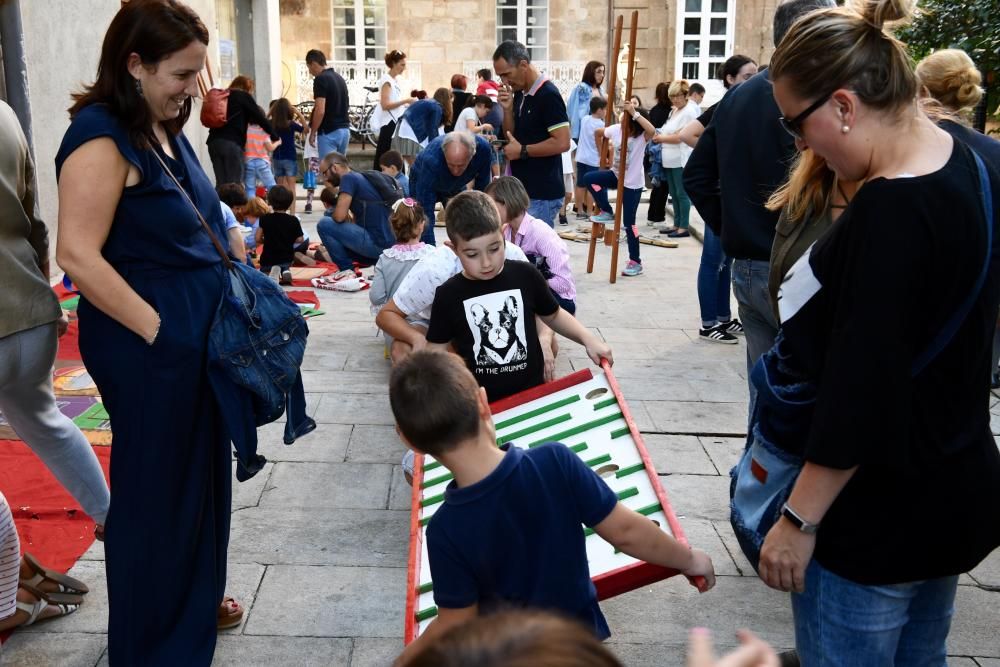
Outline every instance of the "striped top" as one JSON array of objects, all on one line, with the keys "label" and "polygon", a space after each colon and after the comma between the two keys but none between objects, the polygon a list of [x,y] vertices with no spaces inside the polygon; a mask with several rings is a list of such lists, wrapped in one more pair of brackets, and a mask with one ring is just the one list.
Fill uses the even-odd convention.
[{"label": "striped top", "polygon": [[529,259],[537,268],[541,265],[549,270],[542,272],[553,292],[565,300],[575,301],[576,297],[575,283],[571,272],[569,256],[565,241],[547,224],[525,212],[516,234],[511,236],[512,228],[508,225],[504,226],[504,236],[507,241],[512,241],[521,248]]},{"label": "striped top", "polygon": [[0,620],[10,617],[16,612],[16,596],[18,585],[20,558],[19,540],[10,509],[5,497],[0,492]]},{"label": "striped top", "polygon": [[245,159],[248,160],[257,158],[269,161],[270,158],[266,147],[270,137],[261,127],[255,124],[250,124],[247,130],[245,152]]}]

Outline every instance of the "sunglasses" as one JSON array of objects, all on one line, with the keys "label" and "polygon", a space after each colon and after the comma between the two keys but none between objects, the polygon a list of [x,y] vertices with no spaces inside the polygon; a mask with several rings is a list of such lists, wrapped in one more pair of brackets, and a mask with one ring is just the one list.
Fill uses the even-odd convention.
[{"label": "sunglasses", "polygon": [[783,129],[796,139],[803,140],[802,133],[802,125],[809,115],[810,115],[822,106],[832,97],[833,91],[817,100],[798,115],[790,119],[783,116],[779,116],[779,122]]}]

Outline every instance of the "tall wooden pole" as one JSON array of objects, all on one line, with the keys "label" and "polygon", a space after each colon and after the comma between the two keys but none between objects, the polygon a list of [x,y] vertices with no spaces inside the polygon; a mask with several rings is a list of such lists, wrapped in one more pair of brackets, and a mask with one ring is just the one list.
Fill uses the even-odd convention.
[{"label": "tall wooden pole", "polygon": [[[614,105],[615,101],[618,54],[620,50],[623,24],[623,16],[618,16],[615,23],[611,66],[608,90],[609,97],[605,120],[606,126],[611,125],[614,112]],[[587,264],[587,273],[592,273],[598,236],[604,237],[605,225],[597,223],[592,223]],[[600,164],[602,168],[607,166],[605,144],[602,140],[600,147]]]},{"label": "tall wooden pole", "polygon": [[[610,273],[610,284],[616,283],[618,271],[619,236],[621,228],[624,204],[625,176],[628,152],[627,147],[631,131],[632,118],[623,113],[621,128],[621,141],[614,225],[612,237],[612,255]],[[628,60],[626,74],[626,83],[625,100],[629,100],[632,95],[632,87],[634,71],[638,20],[638,10],[633,10],[631,18]],[[635,226],[630,230],[625,233],[635,233]]]}]

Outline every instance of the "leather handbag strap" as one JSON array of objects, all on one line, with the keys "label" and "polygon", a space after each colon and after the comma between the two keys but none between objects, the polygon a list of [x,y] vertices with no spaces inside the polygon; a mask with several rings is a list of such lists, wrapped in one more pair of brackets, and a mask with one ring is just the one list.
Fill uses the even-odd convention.
[{"label": "leather handbag strap", "polygon": [[972,290],[951,318],[923,353],[913,363],[910,376],[916,376],[947,346],[971,310],[985,282],[992,257],[994,216],[993,200],[989,175],[982,159],[975,151],[971,151],[977,166],[980,184],[981,205],[983,209],[986,238],[986,249],[982,267]]},{"label": "leather handbag strap", "polygon": [[213,231],[185,189],[184,189],[155,148],[151,148],[152,152],[166,173],[177,187],[195,212],[204,230],[208,235],[226,267],[230,272],[234,268],[231,260]]}]

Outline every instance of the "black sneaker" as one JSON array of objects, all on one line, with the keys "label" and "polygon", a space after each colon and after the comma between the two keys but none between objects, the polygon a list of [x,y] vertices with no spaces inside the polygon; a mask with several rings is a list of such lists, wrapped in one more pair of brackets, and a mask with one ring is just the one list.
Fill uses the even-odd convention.
[{"label": "black sneaker", "polygon": [[699,339],[710,342],[728,344],[738,344],[738,339],[726,331],[723,325],[717,325],[708,329],[699,329]]},{"label": "black sneaker", "polygon": [[568,225],[568,220],[566,215],[564,214],[559,214],[558,219],[559,217],[559,224],[562,225]]},{"label": "black sneaker", "polygon": [[307,203],[304,208],[304,213],[307,214],[311,214],[312,212],[312,205],[311,203]]},{"label": "black sneaker", "polygon": [[745,335],[744,327],[738,319],[734,318],[725,322],[720,322],[719,326],[724,328],[725,332],[735,335]]}]

